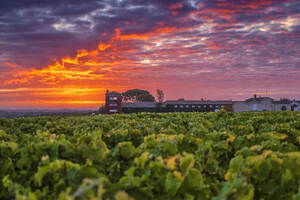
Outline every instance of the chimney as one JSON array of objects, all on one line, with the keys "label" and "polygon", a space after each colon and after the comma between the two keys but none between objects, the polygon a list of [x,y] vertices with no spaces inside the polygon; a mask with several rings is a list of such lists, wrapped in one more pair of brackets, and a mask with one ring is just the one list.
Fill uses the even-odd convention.
[{"label": "chimney", "polygon": [[109,90],[107,88],[106,93],[109,93]]},{"label": "chimney", "polygon": [[255,100],[257,97],[257,95],[255,93],[254,96]]}]

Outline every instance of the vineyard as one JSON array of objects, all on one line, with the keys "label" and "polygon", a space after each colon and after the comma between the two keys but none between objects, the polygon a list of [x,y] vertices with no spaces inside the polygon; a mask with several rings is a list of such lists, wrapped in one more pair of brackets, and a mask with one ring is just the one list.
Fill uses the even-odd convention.
[{"label": "vineyard", "polygon": [[195,199],[206,200],[253,200],[300,199],[300,112],[263,112],[231,113],[222,111],[217,113],[178,113],[156,114],[144,113],[125,115],[109,115],[77,117],[45,117],[6,119],[0,119],[0,199],[15,199],[19,200],[52,199],[67,200],[88,199],[108,199],[115,200],[149,199],[171,200],[182,199],[191,200]]}]

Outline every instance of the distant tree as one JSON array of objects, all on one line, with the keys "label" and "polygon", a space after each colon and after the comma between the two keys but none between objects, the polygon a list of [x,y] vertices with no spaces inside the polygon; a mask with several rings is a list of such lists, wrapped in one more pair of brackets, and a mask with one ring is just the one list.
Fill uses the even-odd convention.
[{"label": "distant tree", "polygon": [[155,102],[155,97],[153,95],[149,94],[140,94],[142,95],[138,95],[136,98],[136,102]]},{"label": "distant tree", "polygon": [[98,109],[99,114],[104,114],[105,112],[105,106],[103,104],[99,109],[99,111]]},{"label": "distant tree", "polygon": [[122,98],[124,102],[154,102],[155,100],[155,99],[148,91],[139,89],[132,89],[130,90],[125,91],[127,92],[122,93]]},{"label": "distant tree", "polygon": [[158,89],[156,90],[157,94],[157,99],[159,103],[162,103],[164,100],[164,92],[162,90]]}]

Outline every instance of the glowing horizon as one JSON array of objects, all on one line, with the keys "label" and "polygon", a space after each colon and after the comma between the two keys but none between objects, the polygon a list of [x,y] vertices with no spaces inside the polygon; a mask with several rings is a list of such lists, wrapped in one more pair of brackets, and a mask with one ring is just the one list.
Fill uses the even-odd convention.
[{"label": "glowing horizon", "polygon": [[[296,8],[300,3],[294,0],[279,1],[238,1],[234,3],[215,0],[211,1],[199,0],[174,1],[170,2],[152,1],[148,3],[129,1],[100,1],[92,0],[87,3],[69,2],[69,6],[53,1],[46,1],[38,5],[33,2],[29,6],[21,4],[16,7],[4,3],[0,21],[0,27],[3,33],[0,48],[0,108],[96,108],[103,104],[106,89],[122,92],[128,89],[137,88],[149,90],[155,97],[155,89],[162,89],[166,95],[166,99],[222,99],[243,100],[250,97],[255,93],[264,96],[269,96],[276,99],[283,98],[300,99],[300,54],[300,40],[297,34],[300,29],[300,16]],[[22,19],[18,22],[21,15]]]}]

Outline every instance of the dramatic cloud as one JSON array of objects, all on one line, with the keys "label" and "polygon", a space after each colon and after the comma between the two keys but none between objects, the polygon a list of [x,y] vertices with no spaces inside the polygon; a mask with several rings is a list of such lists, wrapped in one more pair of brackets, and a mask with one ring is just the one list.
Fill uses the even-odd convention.
[{"label": "dramatic cloud", "polygon": [[51,107],[62,107],[95,108],[104,102],[104,93],[106,89],[121,91],[131,88],[143,88],[155,92],[156,87],[164,90],[169,100],[181,97],[193,99],[207,98],[212,99],[244,99],[255,93],[275,97],[300,98],[300,36],[300,2],[295,0],[278,1],[272,0],[233,1],[207,0],[164,1],[158,0],[147,1],[137,0],[92,0],[88,1],[74,0],[26,0],[17,2],[9,0],[1,1],[0,14],[0,108]]}]

